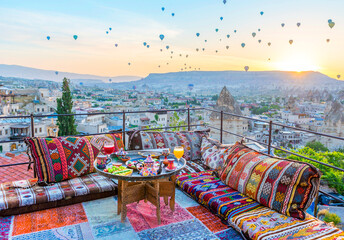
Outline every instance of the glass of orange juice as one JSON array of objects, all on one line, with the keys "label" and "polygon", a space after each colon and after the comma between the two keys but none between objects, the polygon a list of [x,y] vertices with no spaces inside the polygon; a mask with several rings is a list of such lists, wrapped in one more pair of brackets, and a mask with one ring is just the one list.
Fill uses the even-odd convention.
[{"label": "glass of orange juice", "polygon": [[178,161],[178,165],[179,163],[180,158],[184,155],[184,148],[181,146],[177,146],[175,147],[173,152]]}]

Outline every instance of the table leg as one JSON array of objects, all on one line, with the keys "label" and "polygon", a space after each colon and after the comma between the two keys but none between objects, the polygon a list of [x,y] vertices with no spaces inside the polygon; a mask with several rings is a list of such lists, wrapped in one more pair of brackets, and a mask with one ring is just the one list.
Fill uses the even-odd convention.
[{"label": "table leg", "polygon": [[158,224],[159,226],[161,223],[160,207],[160,197],[159,184],[159,180],[155,180],[157,181],[154,181],[154,185],[156,190],[156,202],[157,204],[156,209]]},{"label": "table leg", "polygon": [[176,177],[177,176],[173,175],[171,177],[171,182],[173,183],[172,186],[173,184],[172,189],[172,194],[170,198],[170,208],[173,212],[175,209],[175,187]]},{"label": "table leg", "polygon": [[164,201],[165,205],[168,205],[168,196],[164,196]]},{"label": "table leg", "polygon": [[117,214],[118,216],[121,212],[122,195],[122,180],[118,180],[118,194],[117,198],[118,196],[117,207]]},{"label": "table leg", "polygon": [[121,197],[121,222],[124,223],[126,219],[127,213],[126,201],[127,197],[124,191],[127,188],[128,182],[123,180],[121,186],[122,191],[120,192],[122,192]]}]

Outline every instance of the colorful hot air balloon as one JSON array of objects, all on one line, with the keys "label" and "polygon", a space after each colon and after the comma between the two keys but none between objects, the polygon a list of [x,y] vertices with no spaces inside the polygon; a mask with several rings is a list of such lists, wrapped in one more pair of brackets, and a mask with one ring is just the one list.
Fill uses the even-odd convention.
[{"label": "colorful hot air balloon", "polygon": [[110,26],[109,30],[111,31],[112,29]]},{"label": "colorful hot air balloon", "polygon": [[221,22],[223,19],[223,17],[220,17]]},{"label": "colorful hot air balloon", "polygon": [[165,36],[162,34],[160,34],[159,37],[162,41],[163,40]]},{"label": "colorful hot air balloon", "polygon": [[258,41],[260,44],[262,40],[258,40]]},{"label": "colorful hot air balloon", "polygon": [[168,44],[166,47],[167,51],[169,48]]},{"label": "colorful hot air balloon", "polygon": [[151,46],[149,45],[145,46],[148,48]]},{"label": "colorful hot air balloon", "polygon": [[204,41],[207,42],[207,40]]},{"label": "colorful hot air balloon", "polygon": [[243,44],[242,42],[241,47],[244,48],[246,44],[244,42]]},{"label": "colorful hot air balloon", "polygon": [[194,86],[194,84],[188,84],[188,88],[191,92],[193,90]]},{"label": "colorful hot air balloon", "polygon": [[143,42],[143,46],[146,46],[148,44],[145,42]]},{"label": "colorful hot air balloon", "polygon": [[228,44],[226,47],[227,51],[229,48]]},{"label": "colorful hot air balloon", "polygon": [[50,36],[45,37],[48,39],[46,40],[50,40]]},{"label": "colorful hot air balloon", "polygon": [[293,44],[293,40],[289,40],[290,45],[292,45]]},{"label": "colorful hot air balloon", "polygon": [[234,33],[238,32],[236,31],[238,30],[234,30]]},{"label": "colorful hot air balloon", "polygon": [[202,51],[205,51],[205,48],[202,48]]},{"label": "colorful hot air balloon", "polygon": [[245,66],[244,68],[246,72],[249,70],[249,66]]},{"label": "colorful hot air balloon", "polygon": [[271,46],[271,42],[268,42],[268,46]]},{"label": "colorful hot air balloon", "polygon": [[339,80],[341,77],[341,75],[338,74],[337,77]]},{"label": "colorful hot air balloon", "polygon": [[227,34],[227,38],[231,37],[229,36],[231,35]]},{"label": "colorful hot air balloon", "polygon": [[259,28],[258,31],[259,32],[262,30]]},{"label": "colorful hot air balloon", "polygon": [[300,27],[301,23],[297,23],[297,27]]},{"label": "colorful hot air balloon", "polygon": [[175,13],[174,13],[171,14],[173,18],[175,15]]},{"label": "colorful hot air balloon", "polygon": [[110,84],[112,81],[112,79],[109,79]]},{"label": "colorful hot air balloon", "polygon": [[164,49],[160,49],[161,53],[163,50]]},{"label": "colorful hot air balloon", "polygon": [[162,7],[161,10],[164,11],[165,9],[165,7]]},{"label": "colorful hot air balloon", "polygon": [[284,27],[285,25],[285,23],[282,23],[281,26]]},{"label": "colorful hot air balloon", "polygon": [[225,0],[223,0],[223,4],[226,4],[227,1]]},{"label": "colorful hot air balloon", "polygon": [[335,21],[334,23],[331,19],[331,23],[330,21],[328,24],[331,29],[335,26]]},{"label": "colorful hot air balloon", "polygon": [[255,37],[256,35],[256,33],[254,31],[252,34],[252,37]]},{"label": "colorful hot air balloon", "polygon": [[106,31],[106,35],[107,34],[110,32]]},{"label": "colorful hot air balloon", "polygon": [[199,50],[199,48],[196,48],[197,53]]},{"label": "colorful hot air balloon", "polygon": [[196,36],[199,37],[200,35],[200,33],[196,33]]},{"label": "colorful hot air balloon", "polygon": [[330,39],[326,39],[327,43],[331,42],[330,41]]},{"label": "colorful hot air balloon", "polygon": [[73,35],[73,37],[76,41],[78,37],[77,35]]},{"label": "colorful hot air balloon", "polygon": [[115,47],[118,47],[118,44],[116,42]]},{"label": "colorful hot air balloon", "polygon": [[132,89],[133,88],[134,91],[136,89],[136,85],[133,85]]},{"label": "colorful hot air balloon", "polygon": [[129,61],[128,65],[130,66],[131,64]]},{"label": "colorful hot air balloon", "polygon": [[261,17],[264,13],[262,10],[260,13]]},{"label": "colorful hot air balloon", "polygon": [[57,71],[55,71],[55,73],[57,76],[59,72]]},{"label": "colorful hot air balloon", "polygon": [[217,28],[214,30],[217,32],[220,30]]}]

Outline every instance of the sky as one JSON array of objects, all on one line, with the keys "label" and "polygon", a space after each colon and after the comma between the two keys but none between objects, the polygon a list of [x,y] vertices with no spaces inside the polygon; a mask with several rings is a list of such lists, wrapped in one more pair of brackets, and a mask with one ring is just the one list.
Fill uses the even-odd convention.
[{"label": "sky", "polygon": [[[152,0],[147,1],[137,0],[126,1],[112,0],[0,0],[0,64],[12,64],[43,69],[106,76],[119,76],[123,75],[146,76],[150,73],[157,73],[198,70],[207,71],[238,70],[243,72],[246,65],[250,71],[283,70],[290,71],[319,71],[332,77],[344,80],[344,0],[227,0],[225,5],[222,0]],[[330,18],[335,24],[332,29],[327,25]],[[161,34],[165,35],[163,41],[159,38]],[[78,35],[77,41],[72,37]]]}]

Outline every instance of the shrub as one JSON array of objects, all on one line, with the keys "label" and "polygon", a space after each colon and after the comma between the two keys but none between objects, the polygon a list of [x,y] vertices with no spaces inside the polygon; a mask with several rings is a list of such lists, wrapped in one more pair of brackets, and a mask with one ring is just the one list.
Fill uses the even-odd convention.
[{"label": "shrub", "polygon": [[341,219],[337,214],[328,212],[325,214],[325,218],[324,216],[323,221],[327,222],[325,223],[329,223],[333,222],[335,224],[333,225],[338,225],[341,221]]}]

